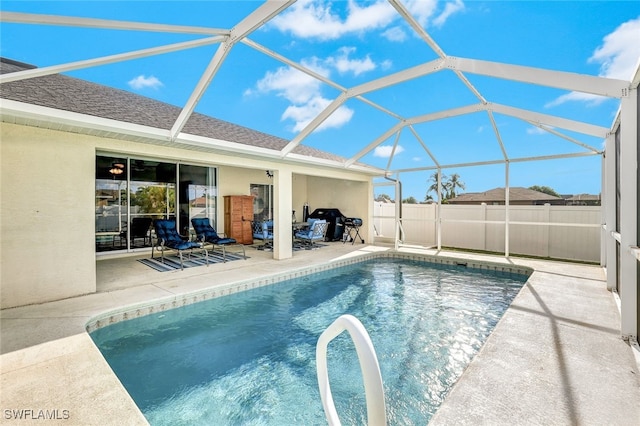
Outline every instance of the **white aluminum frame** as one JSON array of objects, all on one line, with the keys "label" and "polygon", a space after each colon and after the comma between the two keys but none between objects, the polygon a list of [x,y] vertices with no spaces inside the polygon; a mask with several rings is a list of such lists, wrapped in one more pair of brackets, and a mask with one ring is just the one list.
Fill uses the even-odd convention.
[{"label": "white aluminum frame", "polygon": [[[6,100],[2,102],[2,120],[18,121],[26,118],[40,124],[52,126],[61,122],[70,123],[90,133],[115,133],[146,142],[198,147],[205,149],[239,152],[258,157],[283,159],[349,169],[381,176],[424,170],[437,170],[439,187],[442,169],[504,163],[506,196],[506,236],[505,255],[509,255],[508,239],[509,221],[509,163],[594,155],[603,155],[603,231],[605,238],[602,250],[608,273],[608,288],[613,289],[619,283],[622,306],[622,334],[626,339],[638,339],[638,289],[637,264],[639,255],[637,232],[638,186],[638,103],[637,90],[640,77],[639,72],[629,81],[472,59],[448,56],[399,0],[388,0],[397,12],[436,55],[438,59],[350,88],[345,88],[304,66],[250,40],[249,35],[296,2],[272,0],[265,2],[230,29],[156,24],[9,12],[0,13],[0,23],[15,23],[192,34],[203,37],[192,41],[1,75],[0,84],[7,82],[129,60],[213,44],[220,44],[170,131],[129,124]],[[284,64],[292,67],[339,91],[339,95],[281,150],[275,151],[186,134],[181,131],[230,51],[236,43],[241,43]],[[620,99],[621,107],[617,123],[621,123],[621,191],[620,224],[615,224],[615,159],[605,153],[612,148],[612,130],[591,124],[488,102],[466,77],[467,73]],[[342,105],[352,98],[375,108],[395,119],[397,123],[368,144],[354,156],[342,162],[314,159],[294,154],[293,149],[301,143]],[[441,164],[413,128],[413,124],[480,112],[487,112],[503,157],[488,161],[459,164]],[[409,118],[404,117],[365,98],[365,94],[438,72],[453,72],[474,96],[479,103]],[[512,116],[549,132],[583,148],[583,152],[523,158],[511,158],[506,151],[493,113]],[[395,134],[397,143],[400,132],[407,126],[436,166],[392,170],[390,160],[385,170],[360,164],[359,160]],[[275,171],[275,217],[286,220],[290,211],[291,195],[285,192],[291,181],[291,170]],[[563,129],[606,139],[606,149],[601,151],[561,133]],[[280,256],[291,256],[287,249],[275,247]],[[620,244],[620,258],[615,257],[615,244]],[[620,277],[615,271],[619,264]]]}]

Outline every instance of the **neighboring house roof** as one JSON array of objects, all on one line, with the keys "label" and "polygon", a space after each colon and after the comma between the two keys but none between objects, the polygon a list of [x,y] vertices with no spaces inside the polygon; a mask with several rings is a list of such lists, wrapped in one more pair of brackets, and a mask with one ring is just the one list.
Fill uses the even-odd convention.
[{"label": "neighboring house roof", "polygon": [[600,195],[586,194],[577,194],[564,198],[568,201],[600,201],[601,198]]},{"label": "neighboring house roof", "polygon": [[[4,83],[0,87],[0,98],[41,106],[146,126],[166,130],[170,130],[180,114],[182,108],[119,89],[112,88],[76,78],[57,74]],[[238,125],[194,112],[190,117],[182,131],[193,135],[274,150],[282,150],[289,142],[288,140],[254,130]],[[300,155],[341,162],[346,161],[344,157],[299,144],[292,152]],[[0,57],[0,74],[15,72],[37,67]]]},{"label": "neighboring house roof", "polygon": [[[488,191],[475,193],[467,193],[461,194],[452,199],[447,201],[452,204],[459,203],[480,203],[505,202],[505,188],[495,188]],[[509,187],[509,196],[510,202],[520,202],[524,201],[533,203],[536,202],[543,202],[547,201],[551,202],[555,201],[555,202],[563,200],[562,198],[526,188],[522,187]]]},{"label": "neighboring house roof", "polygon": [[198,197],[192,200],[191,202],[191,206],[194,207],[206,207],[207,203],[206,197],[202,196],[203,197]]}]

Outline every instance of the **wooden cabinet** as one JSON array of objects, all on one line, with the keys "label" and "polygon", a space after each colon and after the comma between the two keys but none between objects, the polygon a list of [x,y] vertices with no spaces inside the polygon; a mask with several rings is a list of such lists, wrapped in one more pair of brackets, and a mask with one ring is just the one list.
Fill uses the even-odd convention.
[{"label": "wooden cabinet", "polygon": [[253,244],[253,239],[251,223],[253,216],[253,196],[238,195],[236,196],[224,196],[224,231],[227,237],[234,238],[239,244]]}]

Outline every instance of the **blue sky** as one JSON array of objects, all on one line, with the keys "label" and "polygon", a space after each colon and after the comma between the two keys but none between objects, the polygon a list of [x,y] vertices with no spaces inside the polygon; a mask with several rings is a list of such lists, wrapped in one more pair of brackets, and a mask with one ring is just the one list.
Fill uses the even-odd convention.
[{"label": "blue sky", "polygon": [[[438,1],[422,0],[403,3],[446,55],[629,80],[640,57],[640,1]],[[436,54],[386,2],[300,1],[248,37],[253,41],[311,69],[346,89],[438,58]],[[339,91],[245,45],[235,45],[197,106],[196,111],[290,140],[338,95]],[[0,47],[2,56],[42,67],[196,39],[202,36],[169,33],[125,31],[2,23]],[[420,140],[407,128],[399,134],[394,157],[390,160],[395,134],[360,160],[373,166],[398,170],[434,166],[422,142],[441,165],[502,159],[502,152],[485,111],[413,126]],[[93,1],[1,2],[0,10],[229,29],[261,4],[253,1]],[[183,107],[218,46],[214,45],[74,71],[70,75],[129,91]],[[487,101],[609,127],[619,106],[618,101],[465,73],[469,81]],[[452,72],[439,72],[364,95],[369,101],[405,118],[478,103],[477,99]],[[397,118],[355,99],[349,100],[302,143],[347,157],[353,156],[398,122]],[[510,186],[546,185],[561,193],[600,193],[600,156],[510,164]],[[508,157],[514,158],[585,152],[584,148],[520,120],[504,115],[494,114]],[[444,169],[445,174],[459,173],[468,193],[505,186],[504,165]],[[405,197],[424,199],[431,171],[401,172]],[[600,150],[604,141],[590,136],[565,131],[561,134]]]}]

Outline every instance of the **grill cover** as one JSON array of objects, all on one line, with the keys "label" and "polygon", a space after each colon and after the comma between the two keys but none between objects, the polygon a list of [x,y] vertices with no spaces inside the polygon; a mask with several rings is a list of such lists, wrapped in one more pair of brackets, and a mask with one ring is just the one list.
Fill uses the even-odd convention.
[{"label": "grill cover", "polygon": [[309,216],[309,218],[324,219],[328,222],[327,233],[326,231],[325,241],[338,241],[342,240],[342,236],[344,229],[345,216],[336,208],[317,208]]}]

